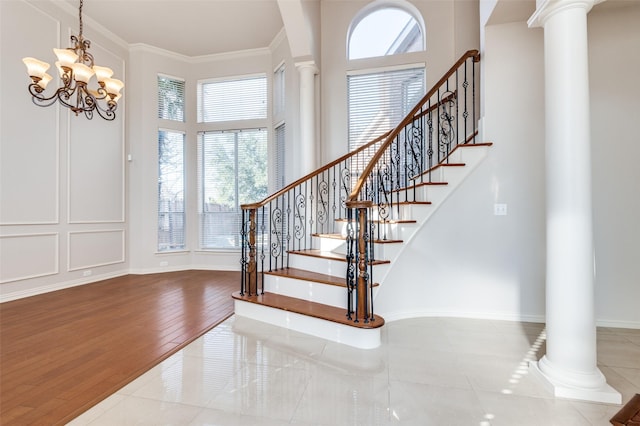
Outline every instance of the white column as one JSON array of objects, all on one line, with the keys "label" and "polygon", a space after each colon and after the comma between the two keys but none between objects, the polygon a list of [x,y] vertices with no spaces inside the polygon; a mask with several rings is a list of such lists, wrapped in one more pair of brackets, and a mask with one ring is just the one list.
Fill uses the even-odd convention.
[{"label": "white column", "polygon": [[621,395],[607,384],[604,376],[597,367],[596,330],[594,308],[594,261],[592,229],[590,135],[590,120],[587,27],[587,15],[595,0],[548,0],[541,3],[529,22],[529,27],[540,26],[544,27],[546,158],[547,246],[546,298],[547,352],[538,362],[531,365],[531,372],[540,376],[557,397],[613,403],[621,403]]},{"label": "white column", "polygon": [[300,157],[301,175],[303,176],[315,170],[317,166],[316,159],[315,130],[315,76],[318,70],[313,61],[296,63],[300,79]]}]

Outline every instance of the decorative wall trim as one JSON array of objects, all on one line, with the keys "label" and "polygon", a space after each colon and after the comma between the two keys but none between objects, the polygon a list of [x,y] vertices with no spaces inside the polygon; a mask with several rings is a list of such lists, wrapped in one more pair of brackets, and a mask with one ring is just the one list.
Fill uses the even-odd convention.
[{"label": "decorative wall trim", "polygon": [[[60,223],[60,129],[60,108],[57,104],[53,107],[56,111],[55,126],[55,186],[55,199],[53,216],[53,220],[21,221],[4,221],[0,220],[0,226],[15,226],[44,225],[55,225]],[[28,1],[23,3],[44,17],[49,19],[56,25],[56,40],[51,40],[53,46],[57,45],[60,39],[61,33],[61,23],[60,21]]]},{"label": "decorative wall trim", "polygon": [[[125,252],[126,248],[125,229],[116,229],[114,230],[102,230],[80,231],[69,232],[68,237],[68,242],[67,247],[68,251],[67,256],[67,271],[69,272],[91,268],[116,264],[125,262]],[[110,260],[90,262],[85,263],[73,264],[72,259],[74,259],[73,247],[74,241],[74,236],[107,234],[109,233],[120,234],[120,252],[115,254],[119,257]],[[97,250],[100,254],[104,254],[106,251]]]},{"label": "decorative wall trim", "polygon": [[216,54],[191,57],[173,52],[143,43],[136,43],[129,46],[129,51],[132,53],[141,52],[146,53],[150,53],[168,58],[170,59],[177,60],[190,64],[204,63],[229,60],[241,58],[271,55],[271,48],[264,48],[250,49],[232,52],[227,52]]},{"label": "decorative wall trim", "polygon": [[[49,233],[35,233],[13,234],[0,236],[0,240],[14,239],[19,238],[53,237],[54,250],[52,254],[52,268],[48,271],[45,270],[39,273],[35,273],[12,277],[4,280],[0,274],[0,284],[8,283],[18,281],[59,274],[59,233],[55,232],[51,232]],[[6,254],[4,257],[6,260]],[[31,263],[30,266],[34,266]]]}]

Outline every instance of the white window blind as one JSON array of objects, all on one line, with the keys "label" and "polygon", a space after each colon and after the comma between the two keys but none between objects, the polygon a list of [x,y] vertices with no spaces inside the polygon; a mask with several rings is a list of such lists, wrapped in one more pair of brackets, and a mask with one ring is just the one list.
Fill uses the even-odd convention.
[{"label": "white window blind", "polygon": [[158,86],[158,118],[163,119],[184,122],[185,90],[185,81],[180,79],[159,75],[158,76],[157,80]]},{"label": "white window blind", "polygon": [[353,150],[396,126],[425,94],[425,73],[423,67],[414,68],[367,73],[348,76],[348,101],[349,149]]},{"label": "white window blind", "polygon": [[275,162],[276,190],[283,188],[286,184],[285,177],[285,151],[286,133],[285,122],[275,128]]},{"label": "white window blind", "polygon": [[185,190],[184,145],[185,135],[181,132],[165,130],[159,130],[158,135],[158,251],[181,250],[185,248],[185,202],[184,198]]},{"label": "white window blind", "polygon": [[267,80],[265,75],[251,77],[201,82],[198,85],[198,122],[204,123],[256,119],[265,119],[267,115]]},{"label": "white window blind", "polygon": [[274,116],[278,117],[285,112],[285,67],[283,63],[275,72],[274,75],[274,85],[273,89],[274,93]]},{"label": "white window blind", "polygon": [[244,129],[218,132],[201,132],[198,136],[198,172],[200,215],[200,246],[205,249],[236,249],[240,247],[240,234],[241,212],[240,205],[259,201],[267,196],[267,129]]}]

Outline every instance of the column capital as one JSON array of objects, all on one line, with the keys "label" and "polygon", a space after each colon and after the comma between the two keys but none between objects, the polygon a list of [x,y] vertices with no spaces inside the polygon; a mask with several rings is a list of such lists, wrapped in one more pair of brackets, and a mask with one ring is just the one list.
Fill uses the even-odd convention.
[{"label": "column capital", "polygon": [[530,28],[543,27],[550,17],[556,14],[567,10],[579,8],[584,10],[586,15],[594,5],[604,0],[543,0],[541,1],[537,1],[536,6],[537,4],[536,10],[527,22]]},{"label": "column capital", "polygon": [[315,61],[311,60],[307,61],[305,61],[295,62],[294,64],[296,68],[297,68],[299,72],[306,71],[312,71],[314,75],[319,73],[319,71],[315,63]]}]

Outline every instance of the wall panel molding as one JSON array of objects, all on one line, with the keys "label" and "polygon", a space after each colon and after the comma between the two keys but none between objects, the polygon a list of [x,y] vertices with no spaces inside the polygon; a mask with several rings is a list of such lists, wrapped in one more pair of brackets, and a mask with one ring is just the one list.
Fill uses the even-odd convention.
[{"label": "wall panel molding", "polygon": [[59,235],[56,231],[48,233],[32,233],[5,235],[0,236],[0,284],[58,274],[59,270]]},{"label": "wall panel molding", "polygon": [[115,229],[112,230],[73,231],[68,233],[68,261],[67,268],[68,272],[121,263],[125,262],[125,229]]},{"label": "wall panel molding", "polygon": [[34,105],[27,89],[29,81],[22,60],[23,56],[33,56],[51,63],[56,57],[50,49],[59,45],[61,23],[57,19],[26,2],[3,2],[0,27],[4,35],[24,33],[23,22],[29,22],[32,33],[29,37],[19,37],[20,43],[10,37],[0,37],[2,56],[0,63],[0,91],[2,95],[0,108],[4,111],[0,118],[0,180],[3,184],[0,194],[0,225],[27,225],[58,224],[60,207],[60,109],[57,105],[44,108]]}]

